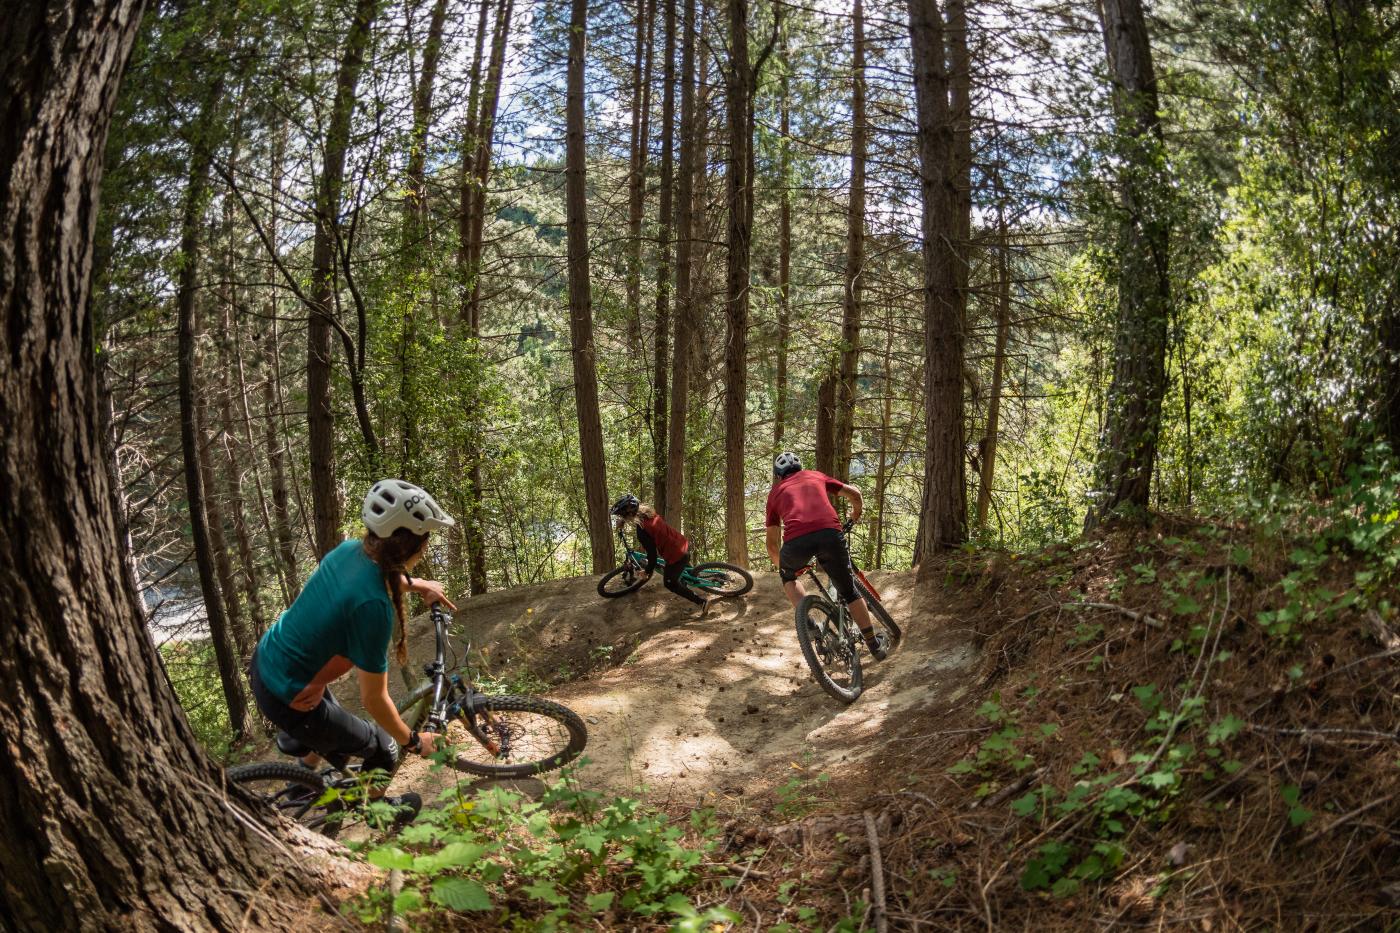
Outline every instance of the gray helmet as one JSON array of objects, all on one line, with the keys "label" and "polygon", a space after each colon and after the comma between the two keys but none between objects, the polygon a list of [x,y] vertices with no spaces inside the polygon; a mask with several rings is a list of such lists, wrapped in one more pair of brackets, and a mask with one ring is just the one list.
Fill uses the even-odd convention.
[{"label": "gray helmet", "polygon": [[783,478],[802,469],[801,462],[795,454],[789,451],[785,451],[776,457],[773,466],[773,475],[778,478]]},{"label": "gray helmet", "polygon": [[416,485],[397,479],[384,479],[374,484],[366,495],[362,507],[362,517],[366,527],[378,537],[387,537],[400,528],[406,528],[415,534],[422,535],[432,530],[452,527],[456,522],[440,508],[430,495]]}]

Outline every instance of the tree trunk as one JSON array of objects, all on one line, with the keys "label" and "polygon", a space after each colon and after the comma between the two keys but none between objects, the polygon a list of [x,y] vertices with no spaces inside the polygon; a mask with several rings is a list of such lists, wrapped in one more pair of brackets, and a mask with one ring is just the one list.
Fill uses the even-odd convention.
[{"label": "tree trunk", "polygon": [[1090,528],[1123,506],[1141,513],[1149,503],[1166,382],[1165,361],[1171,298],[1168,270],[1170,226],[1163,202],[1168,188],[1160,157],[1162,139],[1155,78],[1146,23],[1140,0],[1105,0],[1101,5],[1102,25],[1111,80],[1118,141],[1121,147],[1119,179],[1120,217],[1117,245],[1118,279],[1118,310],[1115,331],[1114,371],[1108,394],[1106,416],[1099,445],[1096,498],[1085,519]]},{"label": "tree trunk", "polygon": [[[672,253],[675,114],[675,47],[676,29],[675,0],[666,0],[663,48],[663,76],[660,185],[658,207],[658,250],[653,369],[653,401],[652,424],[653,456],[653,503],[664,508],[666,502],[668,427],[668,373],[670,366],[670,337],[671,263]],[[650,6],[653,29],[657,11],[657,0],[651,0]],[[651,56],[648,52],[648,75],[651,70]]]},{"label": "tree trunk", "polygon": [[851,173],[848,210],[848,221],[840,363],[835,404],[834,444],[835,450],[835,476],[849,483],[854,430],[856,397],[861,335],[861,296],[864,274],[864,231],[866,163],[865,44],[862,0],[853,0],[852,112]]},{"label": "tree trunk", "polygon": [[493,33],[491,54],[482,95],[481,109],[476,121],[476,137],[474,150],[468,236],[467,241],[470,290],[467,314],[473,338],[480,334],[481,274],[484,250],[484,229],[486,210],[486,193],[489,180],[496,118],[498,109],[501,80],[514,0],[501,0]]},{"label": "tree trunk", "polygon": [[684,480],[686,463],[691,347],[694,324],[691,259],[694,239],[694,181],[697,165],[698,116],[696,110],[696,0],[684,0],[682,34],[680,160],[677,199],[675,290],[676,297],[674,362],[671,373],[671,395],[664,514],[673,517],[683,514]]},{"label": "tree trunk", "polygon": [[648,0],[636,0],[633,70],[631,77],[631,109],[628,178],[628,220],[626,244],[624,285],[627,314],[627,344],[629,355],[635,356],[641,350],[641,230],[645,200],[645,169],[649,143],[651,40],[648,32],[654,28],[654,14],[648,17]]},{"label": "tree trunk", "polygon": [[977,506],[977,525],[979,529],[985,527],[991,503],[999,434],[999,419],[1005,362],[1005,353],[1009,330],[1010,308],[1010,258],[1003,204],[998,204],[998,268],[997,321],[992,382],[985,437],[981,452],[982,463]]},{"label": "tree trunk", "polygon": [[[423,48],[422,66],[412,93],[413,120],[410,135],[408,160],[405,173],[407,190],[404,208],[403,265],[405,274],[410,277],[422,268],[428,237],[428,194],[426,178],[427,153],[433,117],[433,102],[436,76],[440,58],[447,0],[436,0],[430,15],[428,31]],[[400,475],[414,475],[421,452],[421,442],[417,428],[417,403],[414,348],[417,342],[417,294],[405,303],[399,337],[400,396]]]},{"label": "tree trunk", "polygon": [[330,395],[332,369],[331,320],[337,313],[334,298],[337,227],[346,156],[358,82],[373,21],[377,14],[379,0],[357,0],[355,12],[347,34],[337,77],[336,92],[326,136],[321,176],[316,198],[316,226],[313,246],[312,301],[308,323],[307,391],[309,447],[316,555],[320,559],[340,542],[342,510],[336,478],[334,415]]},{"label": "tree trunk", "polygon": [[575,383],[575,394],[593,573],[603,573],[613,567],[612,529],[609,518],[602,427],[599,409],[590,292],[586,192],[584,122],[585,56],[588,0],[571,0],[567,74],[566,125],[566,195],[568,274],[571,346]]},{"label": "tree trunk", "polygon": [[875,569],[882,569],[884,556],[885,506],[889,472],[888,458],[889,450],[889,434],[892,417],[893,389],[892,367],[893,325],[887,329],[883,358],[884,392],[880,433],[880,444],[873,500],[873,518],[867,562]]},{"label": "tree trunk", "polygon": [[947,27],[945,36],[949,69],[949,117],[952,122],[952,174],[956,195],[955,204],[953,248],[957,307],[965,329],[967,320],[971,261],[971,178],[972,156],[971,131],[971,65],[968,44],[968,31],[965,0],[946,0]]},{"label": "tree trunk", "polygon": [[949,105],[949,76],[945,61],[943,25],[936,0],[909,0],[910,33],[914,67],[922,202],[924,345],[925,462],[918,552],[920,559],[961,545],[967,537],[964,443],[964,325],[958,303],[956,236],[957,190],[953,166],[954,134]]},{"label": "tree trunk", "polygon": [[236,738],[247,734],[247,707],[239,661],[246,643],[224,541],[221,518],[212,497],[214,488],[209,472],[196,375],[199,329],[196,304],[202,246],[203,213],[208,197],[215,135],[224,88],[223,74],[213,78],[199,112],[189,129],[191,150],[188,181],[183,204],[176,305],[178,324],[178,383],[184,475],[194,551],[206,615],[231,726]]},{"label": "tree trunk", "polygon": [[730,65],[727,92],[727,116],[729,147],[726,173],[728,214],[726,296],[726,339],[724,389],[725,484],[725,536],[727,560],[745,568],[748,564],[745,483],[746,376],[752,201],[752,133],[749,119],[753,77],[748,48],[747,0],[728,0]]},{"label": "tree trunk", "polygon": [[834,475],[837,469],[835,435],[837,397],[838,393],[838,374],[827,369],[824,363],[822,370],[823,374],[818,384],[816,407],[813,469],[828,475]]},{"label": "tree trunk", "polygon": [[279,374],[275,298],[267,342],[266,358],[269,362],[269,371],[264,383],[265,441],[269,463],[270,479],[279,568],[288,588],[288,604],[299,594],[300,585],[284,463],[284,440],[279,434],[278,427],[282,406]]},{"label": "tree trunk", "polygon": [[9,751],[0,764],[0,927],[21,930],[275,928],[293,923],[290,909],[269,917],[278,904],[297,904],[312,890],[306,876],[274,840],[220,793],[220,771],[200,748],[174,698],[116,545],[118,528],[98,424],[94,339],[89,303],[92,245],[105,140],[119,76],[138,30],[140,3],[115,0],[81,5],[30,3],[10,10],[0,70],[9,120],[0,141],[0,215],[13,235],[0,239],[0,419],[6,429],[0,471],[0,740]]},{"label": "tree trunk", "polygon": [[[788,378],[788,348],[791,337],[790,281],[791,259],[791,199],[792,179],[790,133],[790,64],[786,33],[784,32],[782,68],[780,87],[780,152],[779,156],[780,194],[778,243],[779,261],[777,324],[778,329],[774,424],[774,456],[783,451],[787,412]],[[775,15],[781,15],[782,6],[775,6]]]}]

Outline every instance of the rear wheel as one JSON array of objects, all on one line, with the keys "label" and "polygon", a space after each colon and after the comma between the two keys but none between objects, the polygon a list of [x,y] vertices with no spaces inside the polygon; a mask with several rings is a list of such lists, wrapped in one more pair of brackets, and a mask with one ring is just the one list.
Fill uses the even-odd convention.
[{"label": "rear wheel", "polygon": [[883,604],[877,599],[872,594],[858,578],[856,584],[857,593],[864,598],[871,614],[873,627],[876,632],[884,632],[889,638],[889,650],[893,650],[898,647],[902,639],[902,631],[892,618]]},{"label": "rear wheel", "polygon": [[630,560],[602,577],[598,584],[597,590],[600,595],[607,598],[615,598],[634,591],[640,587],[644,581],[640,568]]},{"label": "rear wheel", "polygon": [[265,762],[230,768],[225,772],[228,783],[237,785],[264,805],[290,819],[316,829],[323,828],[328,813],[325,805],[318,805],[326,791],[326,784],[317,772],[286,762]]},{"label": "rear wheel", "polygon": [[817,683],[830,695],[846,703],[853,702],[862,692],[862,673],[859,654],[852,628],[840,626],[837,607],[822,595],[810,594],[802,599],[796,611],[796,622],[799,645]]},{"label": "rear wheel", "polygon": [[468,772],[493,777],[525,777],[558,769],[577,758],[587,743],[587,730],[581,718],[566,707],[541,698],[522,696],[487,696],[478,698],[472,710],[463,710],[459,719],[470,735],[457,745],[457,768]]},{"label": "rear wheel", "polygon": [[750,573],[742,567],[722,562],[708,562],[696,566],[690,571],[695,578],[694,589],[709,595],[723,597],[735,597],[748,592],[753,587],[753,579]]}]

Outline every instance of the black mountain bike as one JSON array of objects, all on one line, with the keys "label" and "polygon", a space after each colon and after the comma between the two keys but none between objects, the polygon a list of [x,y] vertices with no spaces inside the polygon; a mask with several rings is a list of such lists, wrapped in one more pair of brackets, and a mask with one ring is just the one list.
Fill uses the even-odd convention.
[{"label": "black mountain bike", "polygon": [[[430,609],[436,640],[435,659],[423,667],[428,679],[398,704],[398,711],[412,730],[446,734],[450,724],[461,723],[468,739],[453,746],[456,769],[477,775],[500,778],[525,777],[558,769],[577,758],[586,746],[587,730],[580,716],[558,703],[532,696],[482,694],[473,687],[471,670],[465,665],[450,671],[444,660],[449,648],[448,627],[451,617],[435,602]],[[248,764],[226,770],[227,779],[286,816],[313,828],[331,831],[338,825],[345,802],[363,794],[357,766],[338,761],[317,772],[290,760]],[[302,757],[312,751],[287,734],[278,733],[278,749],[289,756]],[[464,653],[470,659],[471,645],[464,642]],[[402,749],[395,769],[404,761]]]},{"label": "black mountain bike", "polygon": [[[803,597],[796,610],[797,636],[803,655],[817,682],[825,692],[846,703],[854,702],[864,690],[860,656],[864,640],[845,600],[840,597],[827,574],[825,581],[819,574],[819,562],[815,560],[798,574],[809,572],[819,590]],[[881,601],[879,594],[852,561],[852,568],[857,593],[864,598],[870,611],[874,631],[888,635],[890,652],[899,645],[903,634]],[[848,547],[851,523],[847,522],[842,528]]]},{"label": "black mountain bike", "polygon": [[[753,578],[745,568],[723,562],[709,562],[683,568],[680,581],[702,595],[728,597],[743,595],[752,588]],[[648,555],[629,542],[623,530],[619,530],[618,535],[624,556],[622,564],[604,576],[598,583],[598,591],[601,596],[614,599],[637,590],[645,581],[643,574]],[[658,573],[664,572],[664,560],[658,558],[656,569]]]}]

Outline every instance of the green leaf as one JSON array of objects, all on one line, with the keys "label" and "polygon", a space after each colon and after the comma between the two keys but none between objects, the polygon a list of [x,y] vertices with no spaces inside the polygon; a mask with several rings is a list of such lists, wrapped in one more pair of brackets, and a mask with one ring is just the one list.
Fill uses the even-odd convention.
[{"label": "green leaf", "polygon": [[482,911],[491,909],[492,905],[489,895],[479,883],[465,878],[449,877],[436,879],[433,884],[431,897],[434,902],[450,910],[462,912],[469,911]]},{"label": "green leaf", "polygon": [[595,894],[591,894],[585,897],[585,904],[590,911],[599,912],[607,910],[612,904],[615,898],[615,892],[608,891]]},{"label": "green leaf", "polygon": [[520,888],[523,892],[537,899],[556,906],[567,904],[569,898],[559,892],[555,884],[551,881],[542,880]]},{"label": "green leaf", "polygon": [[1176,598],[1173,608],[1173,612],[1178,615],[1188,615],[1196,613],[1200,611],[1203,606],[1189,594],[1182,594]]},{"label": "green leaf", "polygon": [[1217,745],[1227,741],[1240,733],[1245,728],[1246,724],[1243,720],[1233,715],[1228,715],[1210,726],[1207,732],[1207,741],[1212,745]]},{"label": "green leaf", "polygon": [[423,898],[420,892],[414,889],[409,889],[403,891],[394,898],[393,906],[395,914],[403,914],[422,909],[423,905]]},{"label": "green leaf", "polygon": [[1020,798],[1012,802],[1011,809],[1017,816],[1026,817],[1033,813],[1038,809],[1039,801],[1039,793],[1036,791],[1031,791]]},{"label": "green leaf", "polygon": [[693,917],[698,916],[698,912],[691,902],[685,895],[678,893],[673,893],[663,902],[666,910],[680,917]]},{"label": "green leaf", "polygon": [[373,850],[366,856],[369,863],[379,868],[387,870],[398,869],[410,869],[414,867],[414,857],[408,853],[396,847],[385,847]]}]

